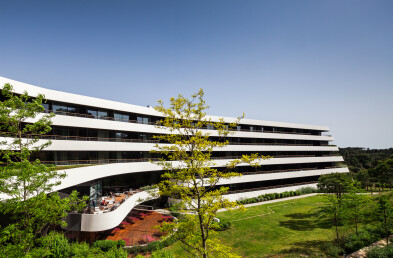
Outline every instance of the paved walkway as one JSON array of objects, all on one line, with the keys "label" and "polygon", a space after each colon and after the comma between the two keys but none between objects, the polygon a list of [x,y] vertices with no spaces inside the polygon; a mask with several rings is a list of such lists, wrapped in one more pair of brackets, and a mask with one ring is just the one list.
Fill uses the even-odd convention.
[{"label": "paved walkway", "polygon": [[[295,196],[283,198],[266,201],[256,203],[246,204],[243,206],[247,208],[248,207],[257,206],[261,205],[274,203],[279,202],[293,200],[308,197],[313,196],[319,194],[317,193],[310,193],[312,194],[308,194],[297,196]],[[227,209],[219,209],[218,212],[228,211],[227,210]]]}]

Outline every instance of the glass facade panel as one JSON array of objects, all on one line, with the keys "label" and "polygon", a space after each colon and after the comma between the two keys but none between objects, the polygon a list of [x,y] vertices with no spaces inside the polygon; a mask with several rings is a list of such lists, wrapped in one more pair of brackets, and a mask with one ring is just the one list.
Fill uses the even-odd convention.
[{"label": "glass facade panel", "polygon": [[87,115],[93,117],[93,118],[97,118],[98,114],[97,115],[97,110],[93,110],[89,109],[87,111]]},{"label": "glass facade panel", "polygon": [[49,104],[47,103],[42,103],[43,108],[44,106],[45,111],[48,111],[49,109]]},{"label": "glass facade panel", "polygon": [[118,121],[122,121],[123,119],[123,115],[118,113],[114,113],[114,120]]},{"label": "glass facade panel", "polygon": [[137,123],[144,124],[148,124],[149,122],[149,118],[147,117],[137,117]]},{"label": "glass facade panel", "polygon": [[76,113],[76,108],[72,106],[68,106],[68,112],[72,113]]},{"label": "glass facade panel", "polygon": [[108,113],[109,112],[105,111],[100,110],[99,112],[98,110],[98,118],[101,119],[106,119],[104,118],[108,117]]},{"label": "glass facade panel", "polygon": [[53,106],[52,104],[52,109],[54,113],[61,113],[66,112],[68,111],[67,106],[54,104]]}]

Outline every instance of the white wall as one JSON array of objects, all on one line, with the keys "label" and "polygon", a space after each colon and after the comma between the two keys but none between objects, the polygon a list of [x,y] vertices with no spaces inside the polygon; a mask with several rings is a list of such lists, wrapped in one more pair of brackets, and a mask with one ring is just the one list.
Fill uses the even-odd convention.
[{"label": "white wall", "polygon": [[81,231],[92,232],[96,232],[111,229],[119,225],[134,207],[139,204],[148,200],[155,199],[157,191],[152,191],[149,193],[148,191],[144,191],[135,194],[130,197],[116,209],[110,212],[98,214],[69,214],[66,220],[71,220],[73,216],[80,219]]},{"label": "white wall", "polygon": [[323,169],[313,170],[300,170],[288,172],[272,173],[261,174],[249,175],[245,175],[237,177],[230,179],[220,180],[218,185],[227,184],[242,183],[260,181],[274,180],[278,179],[291,178],[295,178],[313,176],[317,176],[332,173],[345,173],[350,172],[346,166],[342,168]]},{"label": "white wall", "polygon": [[316,187],[317,184],[313,183],[315,184],[309,184],[293,186],[285,187],[270,189],[263,190],[250,192],[247,192],[232,194],[225,195],[225,199],[226,198],[231,201],[235,201],[243,199],[252,198],[265,194],[270,193],[281,193],[287,191],[295,191],[298,189],[305,187]]}]

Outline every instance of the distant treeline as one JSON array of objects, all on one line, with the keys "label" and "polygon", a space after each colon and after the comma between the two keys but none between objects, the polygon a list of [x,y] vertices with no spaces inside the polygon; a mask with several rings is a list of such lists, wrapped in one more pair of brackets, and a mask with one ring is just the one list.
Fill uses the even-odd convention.
[{"label": "distant treeline", "polygon": [[349,147],[347,148],[340,148],[339,151],[342,156],[343,156],[344,160],[351,172],[355,172],[356,173],[363,169],[370,169],[375,167],[378,163],[378,161],[386,159],[391,158],[393,154],[393,148],[385,149],[367,149],[356,147]]}]

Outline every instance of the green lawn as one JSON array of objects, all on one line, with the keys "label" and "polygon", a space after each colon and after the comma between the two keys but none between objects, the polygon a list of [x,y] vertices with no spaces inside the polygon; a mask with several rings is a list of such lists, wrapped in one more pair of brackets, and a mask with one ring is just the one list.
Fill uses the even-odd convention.
[{"label": "green lawn", "polygon": [[[277,257],[293,257],[306,256],[319,257],[323,256],[323,244],[334,238],[333,231],[328,222],[324,219],[320,219],[317,213],[318,208],[322,203],[324,197],[318,196],[312,196],[294,200],[256,206],[247,208],[247,211],[242,211],[222,212],[218,214],[218,218],[232,221],[232,228],[223,232],[219,232],[219,237],[223,242],[232,247],[235,252],[244,257],[263,257],[271,255]],[[184,257],[181,248],[176,244],[170,248],[174,253],[180,257]]]}]

